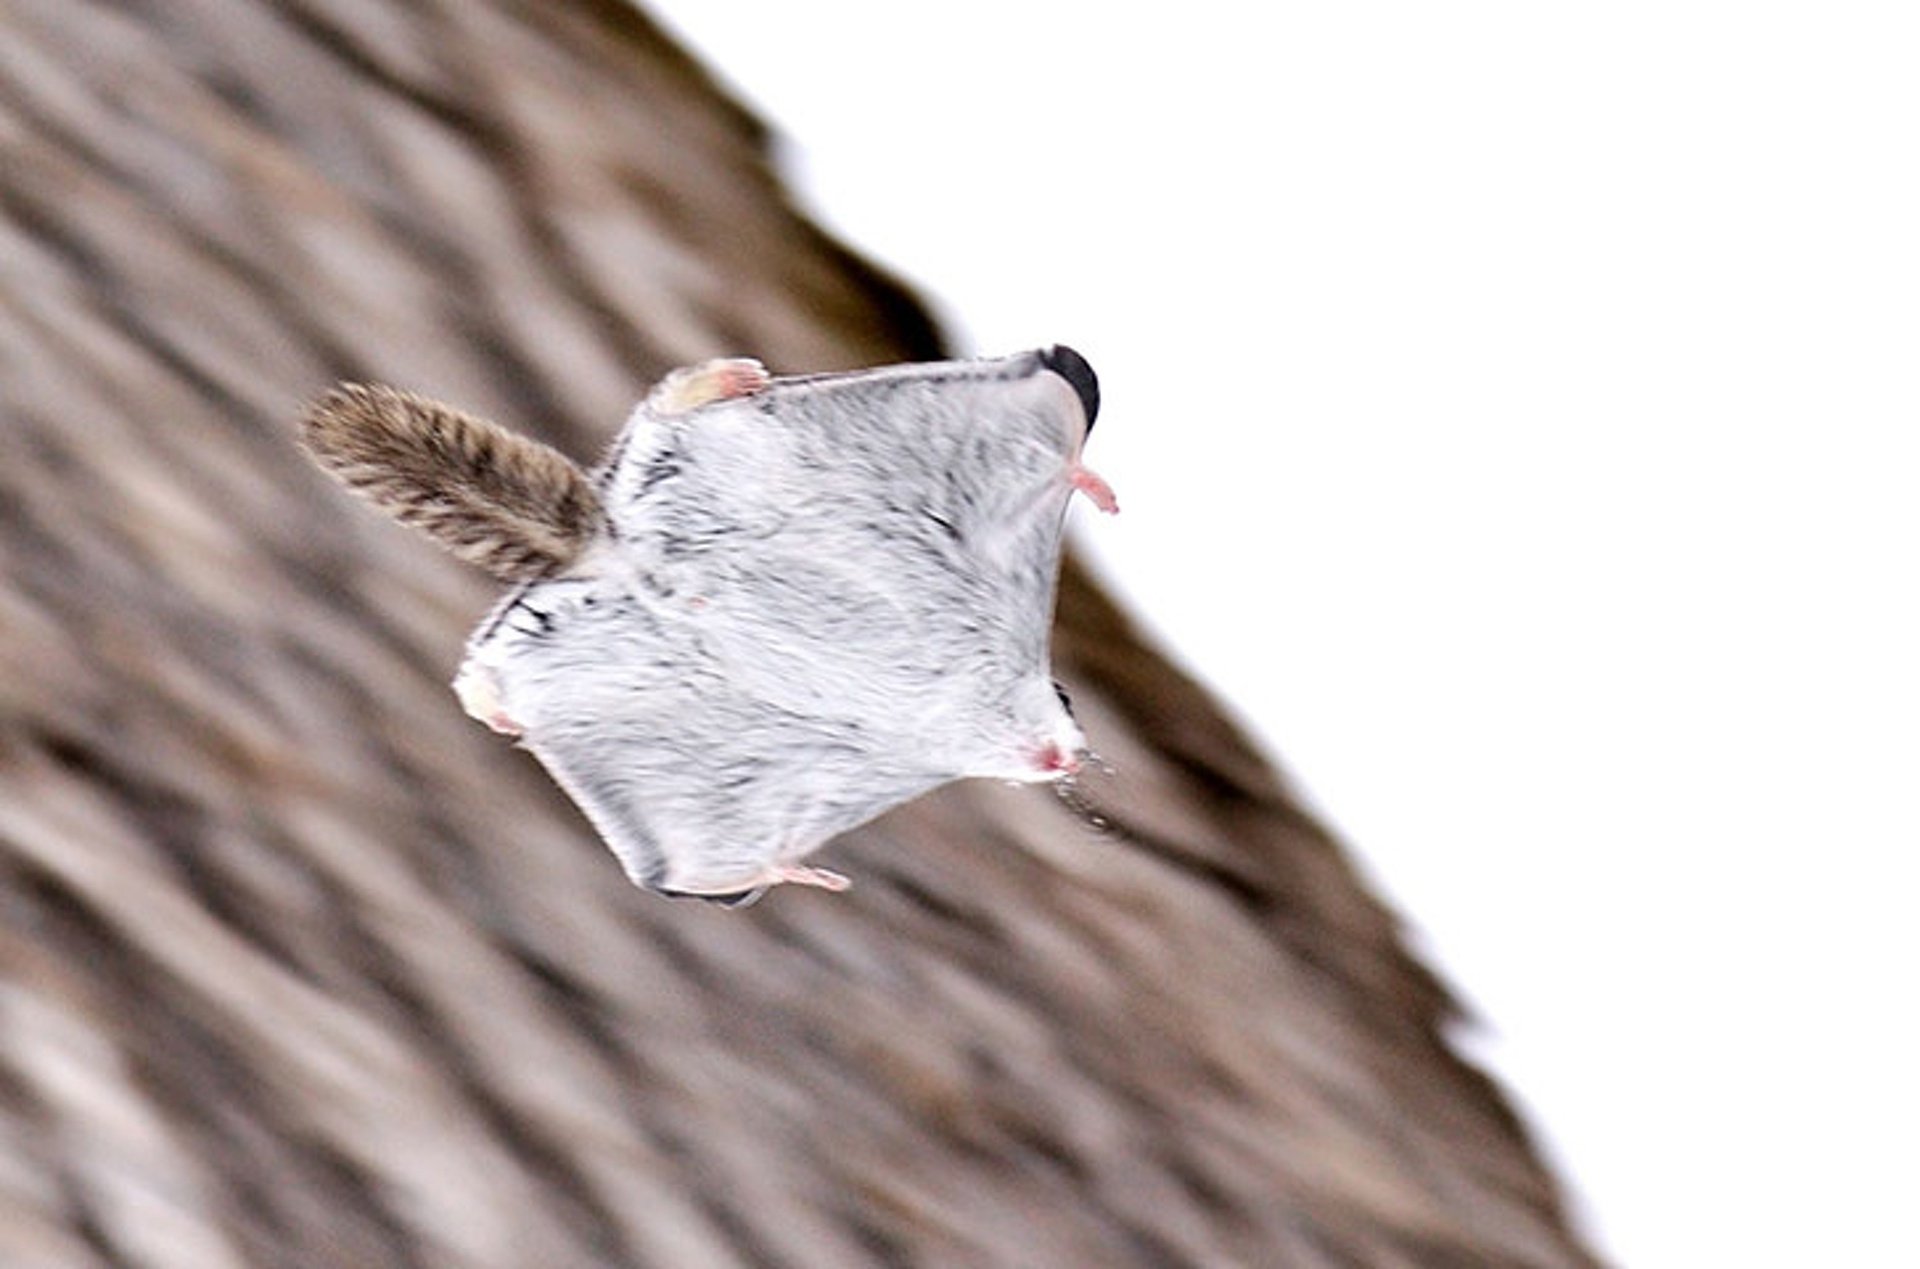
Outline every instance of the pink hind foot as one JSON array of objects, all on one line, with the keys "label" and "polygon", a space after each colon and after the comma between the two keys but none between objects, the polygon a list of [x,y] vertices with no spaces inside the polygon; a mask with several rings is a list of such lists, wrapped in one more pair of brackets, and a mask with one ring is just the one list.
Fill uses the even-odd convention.
[{"label": "pink hind foot", "polygon": [[730,358],[709,361],[696,366],[674,370],[648,393],[647,405],[656,415],[676,415],[719,401],[753,395],[763,390],[771,380],[761,362],[746,358]]},{"label": "pink hind foot", "polygon": [[516,739],[523,735],[523,728],[507,712],[500,698],[497,684],[491,671],[468,663],[462,666],[453,686],[465,712],[495,732]]},{"label": "pink hind foot", "polygon": [[1111,487],[1102,477],[1075,461],[1068,469],[1068,479],[1073,488],[1086,494],[1100,512],[1111,515],[1119,512],[1117,499]]},{"label": "pink hind foot", "polygon": [[846,891],[851,883],[846,876],[830,870],[795,864],[775,865],[770,874],[770,880],[776,884],[783,883],[815,887],[834,892]]}]

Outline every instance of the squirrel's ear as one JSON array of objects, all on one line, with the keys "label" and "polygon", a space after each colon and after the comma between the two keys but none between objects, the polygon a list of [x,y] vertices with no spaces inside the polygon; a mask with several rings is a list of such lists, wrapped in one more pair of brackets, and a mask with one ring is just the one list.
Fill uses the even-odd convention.
[{"label": "squirrel's ear", "polygon": [[602,529],[603,514],[598,496],[584,473],[565,454],[448,406],[384,386],[340,384],[312,403],[302,423],[302,444],[310,456],[335,478],[403,523],[418,528],[454,554],[506,582],[534,580],[566,569]]}]

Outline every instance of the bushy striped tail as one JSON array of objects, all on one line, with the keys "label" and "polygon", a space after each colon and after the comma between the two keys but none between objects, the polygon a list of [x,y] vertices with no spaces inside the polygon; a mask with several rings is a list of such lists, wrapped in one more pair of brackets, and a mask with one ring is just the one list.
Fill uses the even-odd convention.
[{"label": "bushy striped tail", "polygon": [[458,557],[509,583],[532,580],[564,570],[597,534],[604,519],[598,497],[583,472],[559,451],[448,406],[381,385],[340,384],[314,402],[301,425],[304,448],[323,469],[401,522],[421,530]]}]

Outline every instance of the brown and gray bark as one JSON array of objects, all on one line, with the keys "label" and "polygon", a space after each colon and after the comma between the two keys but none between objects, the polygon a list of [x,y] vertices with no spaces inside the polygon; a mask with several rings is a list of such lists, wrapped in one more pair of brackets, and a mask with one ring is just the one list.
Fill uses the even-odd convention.
[{"label": "brown and gray bark", "polygon": [[296,449],[300,405],[337,379],[389,382],[475,410],[590,460],[652,378],[677,362],[748,353],[785,373],[937,355],[939,337],[913,299],[796,216],[768,167],[766,134],[644,20],[614,0],[0,0],[0,1265],[31,1266],[1587,1265],[1553,1188],[1501,1095],[1442,1039],[1455,1009],[1333,844],[1210,699],[1165,663],[1078,569],[1065,580],[1057,650],[1083,722],[1118,774],[1086,789],[1102,827],[1046,793],[977,784],[923,799],[827,851],[858,883],[846,896],[784,891],[740,914],[639,893],[530,760],[464,718],[445,683],[495,585],[343,496]]}]

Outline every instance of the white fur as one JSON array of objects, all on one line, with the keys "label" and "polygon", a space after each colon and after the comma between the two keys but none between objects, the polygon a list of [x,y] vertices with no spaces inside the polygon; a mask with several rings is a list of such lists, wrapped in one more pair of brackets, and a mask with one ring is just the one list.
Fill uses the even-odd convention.
[{"label": "white fur", "polygon": [[640,407],[595,478],[610,530],[565,577],[532,583],[510,594],[472,637],[460,678],[463,700],[511,724],[606,838],[635,882],[653,889],[723,895],[795,878],[790,867],[833,836],[942,783],[969,775],[1040,781],[1064,774],[1041,755],[1079,755],[1086,743],[1051,688],[1047,650],[1066,505],[1088,424],[1074,391],[1033,353],[1012,357],[793,379],[726,379],[748,394],[703,401],[701,370],[682,372]]}]

